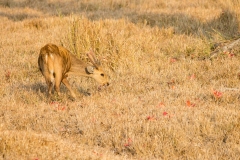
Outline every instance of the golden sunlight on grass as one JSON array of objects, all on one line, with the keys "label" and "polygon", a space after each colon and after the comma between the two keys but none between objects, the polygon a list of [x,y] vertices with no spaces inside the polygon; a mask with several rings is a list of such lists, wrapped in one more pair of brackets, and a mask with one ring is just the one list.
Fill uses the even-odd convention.
[{"label": "golden sunlight on grass", "polygon": [[[0,159],[151,159],[240,159],[240,92],[239,67],[240,61],[239,50],[219,54],[214,58],[210,58],[210,53],[215,47],[215,43],[228,42],[239,37],[240,18],[239,1],[231,0],[185,0],[181,1],[173,0],[166,1],[160,0],[153,1],[147,0],[107,0],[103,1],[89,0],[72,1],[68,0],[44,0],[40,1],[24,0],[2,0],[0,4],[0,73],[1,77],[0,82]],[[72,101],[69,92],[65,86],[61,85],[62,96],[53,95],[49,100],[46,95],[47,87],[45,81],[38,68],[37,61],[40,49],[47,43],[52,43],[63,46],[83,60],[87,60],[86,54],[92,47],[110,78],[111,85],[106,89],[98,91],[96,82],[90,78],[80,77],[69,77],[70,82],[77,94],[77,100]]]}]

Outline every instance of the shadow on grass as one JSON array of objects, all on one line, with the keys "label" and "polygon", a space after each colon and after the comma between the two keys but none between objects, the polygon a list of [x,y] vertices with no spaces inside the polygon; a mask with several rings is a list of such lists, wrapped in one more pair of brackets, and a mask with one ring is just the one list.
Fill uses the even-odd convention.
[{"label": "shadow on grass", "polygon": [[[38,95],[38,98],[42,101],[47,98],[48,98],[47,89],[47,85],[45,83],[37,82],[32,84],[26,85],[21,85],[18,87],[27,92],[31,92],[29,93],[34,94]],[[60,89],[62,96],[58,97],[55,91],[53,89],[51,99],[59,100],[59,98],[67,97],[72,100],[72,98],[69,91],[65,86],[61,84]],[[79,88],[75,89],[75,93],[80,96],[89,96],[91,95],[88,90],[83,89],[78,87]]]},{"label": "shadow on grass", "polygon": [[167,28],[173,27],[174,29],[175,34],[183,34],[197,36],[203,36],[207,38],[211,38],[212,34],[213,33],[217,33],[226,38],[232,38],[237,36],[238,35],[239,36],[238,28],[238,24],[237,15],[233,12],[229,11],[231,10],[225,9],[227,10],[223,10],[222,14],[218,17],[212,20],[208,21],[204,23],[197,19],[181,13],[173,14],[135,14],[134,19],[132,19],[132,22],[137,23],[145,23],[150,26],[152,27]]},{"label": "shadow on grass", "polygon": [[[31,0],[18,2],[5,0],[6,1],[1,2],[0,6],[12,8],[30,8],[35,10],[40,11],[49,15],[62,16],[66,16],[72,14],[86,15],[90,20],[109,19],[119,19],[126,18],[135,24],[142,23],[152,27],[166,28],[173,27],[175,34],[182,34],[198,36],[203,36],[207,38],[211,38],[212,34],[215,33],[221,34],[220,35],[225,38],[235,38],[239,36],[239,24],[236,13],[228,9],[221,9],[224,11],[218,17],[212,20],[206,22],[202,22],[199,20],[186,14],[180,13],[169,14],[165,13],[160,14],[148,13],[140,13],[131,10],[127,8],[123,10],[121,6],[119,7],[111,8],[111,6],[101,6],[97,3],[88,3],[72,1],[56,2],[49,2],[45,0],[39,1],[35,1]],[[15,14],[14,15],[6,13],[0,12],[0,16],[3,16],[14,21],[21,21],[25,19],[36,18],[39,16],[37,15],[25,13]]]},{"label": "shadow on grass", "polygon": [[0,16],[7,17],[9,19],[13,21],[21,21],[26,19],[30,19],[40,17],[38,15],[34,14],[24,13],[10,14],[3,12],[0,11]]}]

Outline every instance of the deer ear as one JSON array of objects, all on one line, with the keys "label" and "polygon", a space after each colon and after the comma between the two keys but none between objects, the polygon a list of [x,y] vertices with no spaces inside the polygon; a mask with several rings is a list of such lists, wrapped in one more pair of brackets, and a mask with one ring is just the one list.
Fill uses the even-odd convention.
[{"label": "deer ear", "polygon": [[88,74],[93,74],[94,70],[94,67],[92,66],[87,66],[85,69]]}]

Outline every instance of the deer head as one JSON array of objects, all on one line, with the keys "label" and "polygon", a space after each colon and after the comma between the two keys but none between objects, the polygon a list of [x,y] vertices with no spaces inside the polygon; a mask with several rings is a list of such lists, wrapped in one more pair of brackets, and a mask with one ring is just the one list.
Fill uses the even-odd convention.
[{"label": "deer head", "polygon": [[107,86],[109,85],[108,78],[102,69],[101,66],[100,62],[96,59],[95,55],[92,50],[91,51],[87,53],[87,55],[89,59],[93,66],[90,65],[86,67],[86,73],[90,75],[89,76],[93,78],[99,83],[103,86]]}]

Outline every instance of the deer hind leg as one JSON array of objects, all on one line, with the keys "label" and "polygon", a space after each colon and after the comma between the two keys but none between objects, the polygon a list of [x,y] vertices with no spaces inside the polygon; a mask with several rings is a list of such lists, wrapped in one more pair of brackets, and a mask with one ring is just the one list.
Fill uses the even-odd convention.
[{"label": "deer hind leg", "polygon": [[72,97],[76,99],[76,96],[68,81],[66,77],[64,77],[62,81],[64,85],[68,88],[72,96]]},{"label": "deer hind leg", "polygon": [[48,77],[50,76],[45,76],[45,78],[48,88],[48,95],[51,95],[54,84],[54,78]]},{"label": "deer hind leg", "polygon": [[48,89],[48,95],[52,95],[51,94],[53,87],[53,83],[51,81],[47,81]]},{"label": "deer hind leg", "polygon": [[55,89],[59,97],[61,95],[60,90],[60,86],[62,79],[62,74],[60,73],[56,73],[54,74],[55,76]]}]

